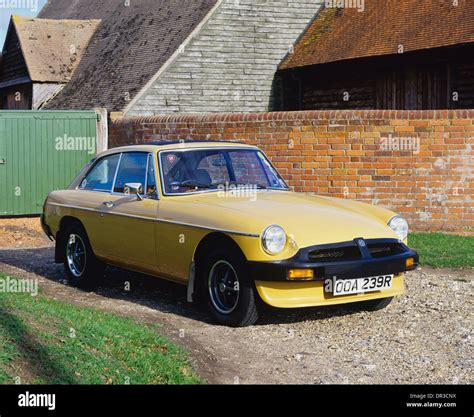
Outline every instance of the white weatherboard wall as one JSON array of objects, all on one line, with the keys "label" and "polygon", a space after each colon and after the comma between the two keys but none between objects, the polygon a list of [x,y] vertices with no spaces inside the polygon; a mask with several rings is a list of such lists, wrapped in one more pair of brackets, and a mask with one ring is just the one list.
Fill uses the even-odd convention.
[{"label": "white weatherboard wall", "polygon": [[33,88],[32,109],[37,110],[41,108],[45,103],[56,95],[60,91],[61,91],[65,84],[55,83],[34,83]]},{"label": "white weatherboard wall", "polygon": [[125,115],[150,115],[176,113],[247,112],[268,111],[271,107],[274,75],[280,62],[320,9],[322,0],[222,0],[214,10],[204,25],[195,31],[187,44],[168,63],[148,86],[138,94],[125,111]]}]

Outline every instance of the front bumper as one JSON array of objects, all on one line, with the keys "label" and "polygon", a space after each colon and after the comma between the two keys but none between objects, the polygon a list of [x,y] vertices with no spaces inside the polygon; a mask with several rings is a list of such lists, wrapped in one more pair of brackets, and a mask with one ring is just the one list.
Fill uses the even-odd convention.
[{"label": "front bumper", "polygon": [[[302,249],[293,257],[287,260],[272,262],[248,262],[249,274],[254,281],[277,281],[296,282],[287,278],[288,269],[313,269],[315,278],[310,281],[323,281],[335,277],[339,279],[358,278],[390,274],[397,274],[418,268],[419,257],[417,253],[395,239],[367,239],[358,238],[353,241],[327,245],[314,246]],[[332,250],[336,251],[341,249],[354,249],[358,255],[349,259],[315,261],[310,259],[310,253],[321,250]],[[371,254],[369,248],[376,245],[397,245],[397,252],[388,256],[376,257]],[[406,266],[406,260],[413,257],[413,264],[410,268]]]},{"label": "front bumper", "polygon": [[298,308],[336,305],[393,297],[404,294],[404,274],[399,274],[394,277],[392,288],[387,290],[356,294],[339,296],[335,296],[331,293],[325,292],[325,283],[321,281],[291,282],[285,282],[255,281],[257,291],[261,299],[268,305],[279,308]]},{"label": "front bumper", "polygon": [[[287,260],[274,262],[248,262],[249,273],[255,282],[258,293],[263,301],[272,306],[282,308],[293,308],[340,304],[391,297],[403,294],[404,290],[404,272],[417,268],[419,260],[417,253],[395,239],[378,239],[366,240],[359,238],[353,241],[330,245],[317,246],[301,249],[294,257]],[[391,289],[350,295],[336,296],[325,291],[325,281],[332,278],[343,279],[369,277],[394,274],[393,285]],[[338,260],[328,259],[317,261],[311,259],[310,254],[320,250],[337,251],[342,249],[350,249],[353,256],[350,260],[342,258]],[[289,269],[312,269],[315,277],[311,280],[288,280],[287,275]],[[390,244],[398,250],[388,256],[375,256],[370,252],[370,247],[378,247]],[[413,266],[407,267],[406,260],[413,257]]]}]

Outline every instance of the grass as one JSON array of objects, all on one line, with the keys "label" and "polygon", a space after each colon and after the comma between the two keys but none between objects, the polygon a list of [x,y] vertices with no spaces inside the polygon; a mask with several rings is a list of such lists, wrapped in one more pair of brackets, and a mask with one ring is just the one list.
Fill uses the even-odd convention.
[{"label": "grass", "polygon": [[468,236],[448,235],[441,233],[411,233],[408,238],[409,246],[417,251],[420,256],[420,264],[436,267],[474,267],[474,236]]},{"label": "grass", "polygon": [[[157,333],[160,326],[140,324],[131,319],[89,308],[82,307],[51,299],[40,294],[36,297],[23,293],[5,293],[0,293],[0,384],[15,383],[19,377],[22,383],[45,384],[193,384],[201,382],[189,365],[186,355],[181,348],[169,342]],[[0,274],[0,279],[6,278]]]}]

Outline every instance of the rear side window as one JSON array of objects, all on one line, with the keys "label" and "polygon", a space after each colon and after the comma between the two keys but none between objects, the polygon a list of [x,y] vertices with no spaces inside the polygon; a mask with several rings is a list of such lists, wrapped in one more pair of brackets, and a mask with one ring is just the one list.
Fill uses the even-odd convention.
[{"label": "rear side window", "polygon": [[99,161],[86,176],[83,180],[80,186],[80,189],[85,190],[111,192],[116,171],[120,155],[116,154],[104,158]]},{"label": "rear side window", "polygon": [[130,152],[132,153],[124,153],[121,160],[115,184],[114,192],[119,193],[123,193],[125,192],[124,188],[127,183],[137,183],[141,184],[141,189],[140,194],[143,194],[144,187],[146,186],[148,153],[136,153]]}]

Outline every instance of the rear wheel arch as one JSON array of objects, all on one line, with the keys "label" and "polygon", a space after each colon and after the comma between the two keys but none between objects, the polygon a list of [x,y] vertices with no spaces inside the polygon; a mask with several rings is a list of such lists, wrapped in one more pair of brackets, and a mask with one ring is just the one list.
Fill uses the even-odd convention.
[{"label": "rear wheel arch", "polygon": [[81,221],[77,218],[72,216],[64,216],[60,222],[58,231],[56,235],[55,256],[55,263],[63,263],[65,255],[64,233],[71,225],[76,224],[83,228],[86,234],[87,233],[84,226]]},{"label": "rear wheel arch", "polygon": [[84,227],[82,223],[77,217],[71,216],[65,216],[61,219],[59,227],[59,231],[63,231],[72,224],[75,223],[77,223]]},{"label": "rear wheel arch", "polygon": [[68,280],[72,285],[87,290],[94,290],[99,284],[103,276],[106,265],[95,257],[87,235],[86,231],[81,222],[73,221],[66,224],[63,233],[62,245],[65,250],[63,257],[63,262]]}]

